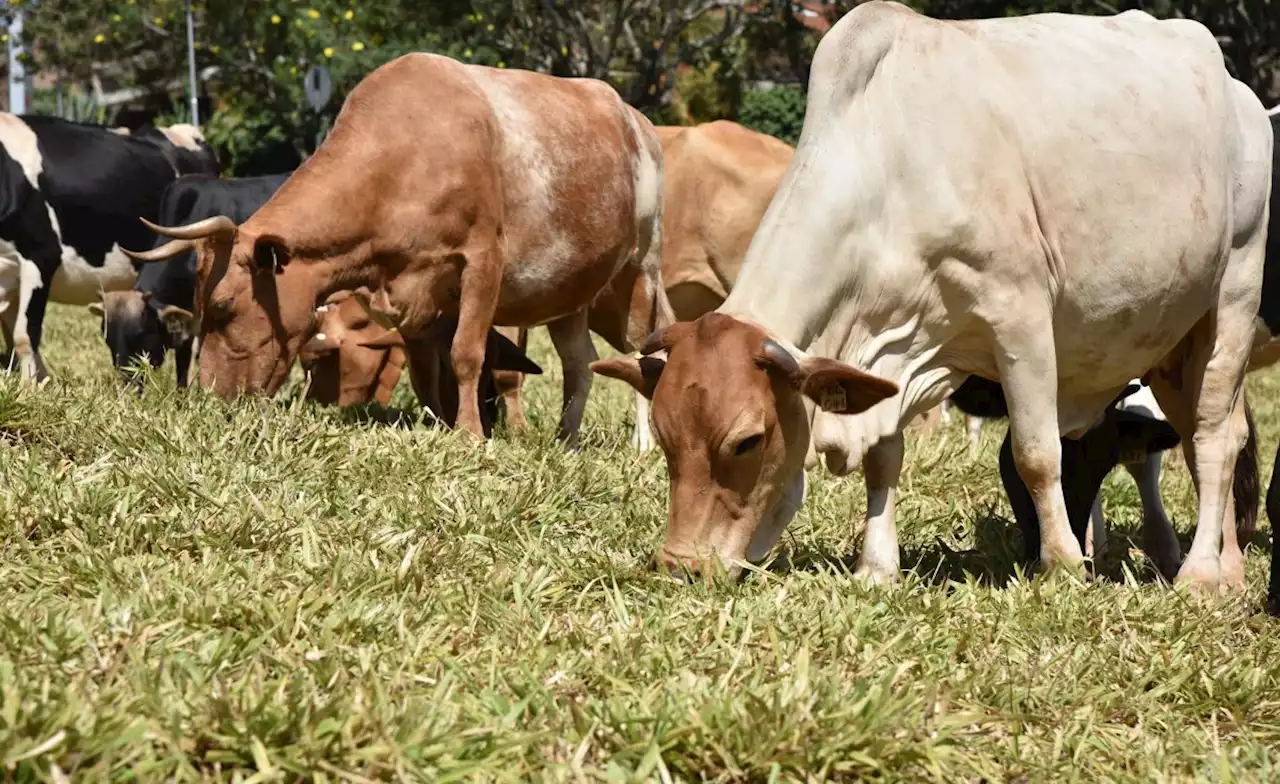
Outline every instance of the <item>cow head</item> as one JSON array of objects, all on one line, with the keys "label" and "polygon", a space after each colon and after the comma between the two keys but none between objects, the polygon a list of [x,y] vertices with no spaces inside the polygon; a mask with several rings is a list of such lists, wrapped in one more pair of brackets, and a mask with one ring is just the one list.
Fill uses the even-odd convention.
[{"label": "cow head", "polygon": [[156,369],[162,364],[167,350],[180,346],[193,338],[193,315],[184,309],[156,302],[149,292],[129,291],[105,292],[102,301],[89,305],[89,310],[102,319],[102,333],[111,353],[113,364],[128,383],[136,384],[140,381],[133,370],[138,362],[144,361]]},{"label": "cow head", "polygon": [[[713,311],[692,322],[680,322],[651,336],[639,357],[624,356],[592,363],[594,372],[626,381],[651,400],[655,433],[668,461],[671,494],[667,532],[657,560],[666,567],[695,569],[715,556],[731,575],[739,573],[741,561],[762,558],[781,535],[782,525],[772,524],[780,503],[803,469],[810,433],[806,398],[832,413],[856,414],[897,393],[897,385],[835,360],[801,355],[782,346],[760,328]],[[665,360],[653,355],[666,351]]]},{"label": "cow head", "polygon": [[197,251],[197,283],[195,317],[201,339],[199,384],[228,399],[243,392],[274,394],[284,382],[302,344],[313,331],[317,295],[321,294],[314,266],[290,265],[291,253],[282,238],[240,231],[229,217],[216,216],[183,227],[162,227],[143,221],[153,230],[174,240],[150,252],[129,254],[140,261],[170,258],[193,250]]},{"label": "cow head", "polygon": [[307,398],[326,405],[348,406],[371,402],[387,405],[398,381],[406,360],[404,341],[397,331],[391,331],[375,323],[361,305],[347,291],[335,293],[317,310],[316,331],[300,350],[299,359],[311,380]]}]

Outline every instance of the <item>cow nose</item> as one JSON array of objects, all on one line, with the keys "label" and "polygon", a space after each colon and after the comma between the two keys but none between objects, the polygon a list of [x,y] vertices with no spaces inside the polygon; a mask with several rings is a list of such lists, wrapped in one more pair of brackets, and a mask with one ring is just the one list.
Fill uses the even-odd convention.
[{"label": "cow nose", "polygon": [[700,575],[700,568],[697,563],[693,563],[672,554],[662,548],[650,558],[650,570],[665,573],[679,581],[688,583]]}]

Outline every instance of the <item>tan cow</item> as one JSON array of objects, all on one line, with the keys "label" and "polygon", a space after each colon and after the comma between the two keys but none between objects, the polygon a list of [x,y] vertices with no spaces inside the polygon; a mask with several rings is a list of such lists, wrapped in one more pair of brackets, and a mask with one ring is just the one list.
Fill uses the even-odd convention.
[{"label": "tan cow", "polygon": [[1088,430],[1133,377],[1145,378],[1182,442],[1200,497],[1197,531],[1177,581],[1215,589],[1222,583],[1221,543],[1235,458],[1247,434],[1241,391],[1258,309],[1269,200],[1272,133],[1258,98],[1226,72],[1217,42],[1201,24],[1128,12],[1107,18],[1052,14],[988,20],[937,21],[896,4],[872,0],[849,12],[824,38],[815,53],[801,144],[747,254],[737,285],[719,310],[652,335],[643,358],[619,357],[592,366],[652,396],[654,426],[670,467],[671,502],[660,562],[679,568],[719,562],[733,572],[772,549],[800,502],[809,441],[837,474],[863,466],[867,487],[867,532],[857,574],[876,583],[899,579],[899,556],[894,506],[904,455],[902,425],[947,397],[971,375],[1001,382],[1008,405],[1014,462],[1039,516],[1042,562],[1078,570],[1083,555],[1069,524],[1061,486],[1060,436],[1076,437]]},{"label": "tan cow", "polygon": [[565,367],[565,392],[560,435],[574,443],[591,383],[590,361],[596,357],[587,329],[587,307],[605,286],[627,302],[628,324],[617,329],[635,347],[649,330],[671,320],[660,278],[662,149],[652,125],[601,82],[474,66],[431,54],[410,54],[372,71],[349,95],[328,138],[260,210],[239,227],[225,217],[158,231],[181,240],[199,240],[197,314],[202,335],[200,383],[227,398],[245,392],[274,394],[313,327],[315,306],[336,290],[366,288],[373,312],[403,333],[411,367],[431,345],[429,329],[440,317],[458,317],[450,358],[457,377],[458,427],[478,436],[483,433],[477,395],[490,325],[547,326]]}]

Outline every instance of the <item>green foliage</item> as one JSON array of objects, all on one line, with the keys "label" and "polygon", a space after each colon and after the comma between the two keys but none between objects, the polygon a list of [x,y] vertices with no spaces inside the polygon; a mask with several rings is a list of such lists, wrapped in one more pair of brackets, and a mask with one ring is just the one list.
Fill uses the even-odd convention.
[{"label": "green foliage", "polygon": [[776,137],[794,146],[798,141],[803,125],[806,103],[806,95],[802,90],[787,85],[770,89],[749,90],[744,96],[738,112],[737,121],[747,127]]},{"label": "green foliage", "polygon": [[[580,453],[568,453],[553,441],[560,400],[559,364],[541,330],[530,343],[549,375],[527,379],[526,405],[534,432],[498,437],[489,449],[418,423],[394,428],[300,402],[296,385],[277,401],[222,402],[199,390],[179,394],[165,365],[138,396],[122,391],[93,318],[81,308],[50,306],[45,348],[55,378],[43,388],[0,377],[0,776],[12,781],[578,781],[1274,781],[1280,773],[1280,642],[1276,622],[1260,614],[1268,552],[1247,551],[1247,595],[1190,597],[1157,582],[1136,547],[1142,507],[1131,479],[1117,471],[1103,489],[1113,533],[1094,585],[1013,577],[1017,539],[995,465],[1004,426],[992,422],[972,457],[959,419],[930,436],[911,437],[896,506],[908,574],[902,586],[870,589],[848,573],[866,501],[862,480],[812,471],[808,497],[784,540],[785,558],[736,585],[683,585],[644,568],[665,527],[667,478],[660,450],[638,457],[629,445],[632,392],[622,383],[598,380],[591,392]],[[1249,378],[1263,445],[1280,439],[1280,371],[1263,371]],[[1162,483],[1167,509],[1184,536],[1198,504],[1186,468],[1171,454]],[[406,379],[392,403],[412,405]]]}]

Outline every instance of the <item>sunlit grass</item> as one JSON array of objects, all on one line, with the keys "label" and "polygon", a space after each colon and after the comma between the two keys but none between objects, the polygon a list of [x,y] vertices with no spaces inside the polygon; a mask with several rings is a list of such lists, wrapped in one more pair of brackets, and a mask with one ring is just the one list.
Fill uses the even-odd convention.
[{"label": "sunlit grass", "polygon": [[[579,454],[565,454],[552,440],[559,402],[559,368],[539,334],[534,355],[549,372],[526,388],[533,435],[500,436],[490,450],[411,421],[388,427],[358,413],[311,408],[292,389],[276,401],[226,404],[200,393],[178,394],[167,365],[138,397],[117,384],[92,319],[77,310],[52,307],[46,357],[57,378],[42,390],[0,379],[0,779],[315,777],[321,779],[713,779],[1092,780],[1275,779],[1280,761],[1280,626],[1262,614],[1269,524],[1248,556],[1248,594],[1209,601],[1185,597],[1154,581],[1135,544],[1141,506],[1126,474],[1106,483],[1106,508],[1115,530],[1098,583],[1024,582],[1013,570],[1020,547],[995,468],[1002,423],[989,423],[979,455],[969,457],[961,422],[911,440],[898,511],[906,563],[919,565],[898,588],[869,590],[850,578],[865,497],[859,476],[839,481],[815,471],[809,500],[784,541],[790,566],[752,575],[739,585],[678,585],[643,568],[665,522],[666,475],[660,454],[637,456],[629,446],[631,407],[627,388],[597,379]],[[1280,372],[1251,378],[1266,474],[1280,434]],[[1180,458],[1167,459],[1163,497],[1184,534],[1192,521],[1194,493]],[[415,407],[406,381],[393,405]]]}]

